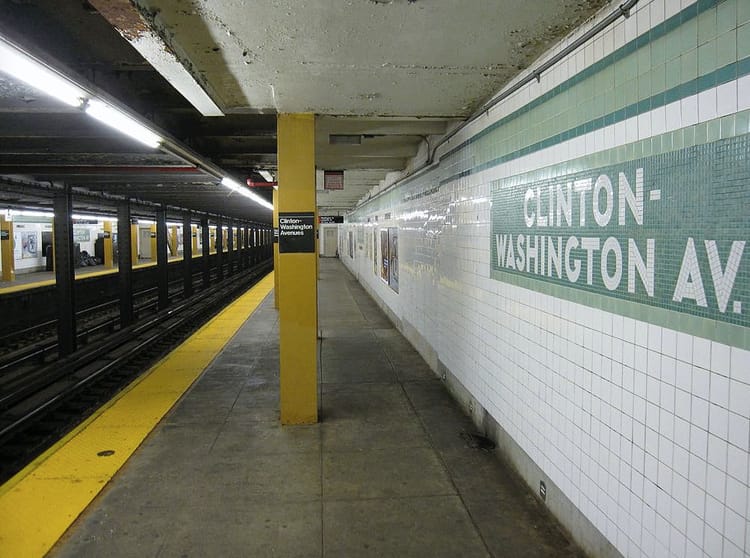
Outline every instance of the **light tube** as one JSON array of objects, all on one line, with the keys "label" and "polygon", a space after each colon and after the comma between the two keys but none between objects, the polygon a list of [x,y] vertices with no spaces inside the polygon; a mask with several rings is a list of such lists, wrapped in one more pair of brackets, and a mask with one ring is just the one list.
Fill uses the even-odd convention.
[{"label": "light tube", "polygon": [[72,214],[71,217],[72,219],[87,220],[96,220],[104,222],[116,222],[119,220],[115,217],[103,216],[90,215],[78,214]]},{"label": "light tube", "polygon": [[68,80],[26,54],[0,39],[0,70],[57,99],[73,107],[80,107],[83,103],[84,93]]},{"label": "light tube", "polygon": [[273,211],[273,205],[263,198],[243,187],[236,181],[228,177],[222,177],[221,184],[233,191],[250,199],[262,206]]},{"label": "light tube", "polygon": [[11,209],[9,213],[13,216],[34,217],[54,218],[54,213],[52,212],[33,210],[15,210]]},{"label": "light tube", "polygon": [[152,148],[158,148],[162,140],[159,136],[127,115],[115,108],[110,106],[103,102],[93,99],[86,105],[85,112],[96,119],[109,126],[131,137]]},{"label": "light tube", "polygon": [[[54,212],[50,211],[32,210],[15,210],[11,209],[9,212],[11,216],[35,217],[50,218],[54,218]],[[81,214],[72,214],[70,219],[81,220],[95,220],[102,221],[117,222],[117,218],[113,217]]]},{"label": "light tube", "polygon": [[274,180],[273,176],[269,171],[265,170],[260,170],[259,173],[267,182],[273,182]]}]

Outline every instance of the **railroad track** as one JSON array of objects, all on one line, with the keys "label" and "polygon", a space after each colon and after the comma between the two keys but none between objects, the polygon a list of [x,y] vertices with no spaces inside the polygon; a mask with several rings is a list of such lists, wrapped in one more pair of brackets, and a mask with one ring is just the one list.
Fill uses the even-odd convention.
[{"label": "railroad track", "polygon": [[211,290],[202,292],[138,323],[92,343],[68,357],[26,373],[2,376],[0,386],[0,483],[11,476],[129,383],[170,350],[268,272],[272,263],[266,262],[240,274],[235,274]]},{"label": "railroad track", "polygon": [[[57,320],[48,320],[44,322],[10,332],[0,336],[0,377],[11,370],[27,361],[37,366],[43,364],[46,358],[56,358],[57,342]],[[85,344],[103,332],[109,333],[119,326],[119,299],[114,299],[103,303],[88,307],[76,312],[76,318],[79,328],[77,335],[79,344]],[[156,312],[158,305],[158,289],[154,286],[134,293],[134,316],[141,317]],[[170,302],[181,297],[183,280],[177,279],[169,283],[169,298]],[[193,277],[194,285],[201,277],[197,272]]]}]

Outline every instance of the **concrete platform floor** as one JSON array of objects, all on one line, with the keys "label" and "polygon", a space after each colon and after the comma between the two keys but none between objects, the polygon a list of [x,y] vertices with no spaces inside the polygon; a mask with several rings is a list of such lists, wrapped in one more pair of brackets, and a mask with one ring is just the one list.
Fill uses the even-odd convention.
[{"label": "concrete platform floor", "polygon": [[475,430],[431,371],[338,260],[321,260],[320,301],[321,423],[305,427],[281,427],[278,422],[278,319],[270,296],[98,498],[49,555],[57,557],[191,557],[195,556],[302,557],[577,557],[581,555],[520,480],[491,453],[470,446],[465,435]]}]

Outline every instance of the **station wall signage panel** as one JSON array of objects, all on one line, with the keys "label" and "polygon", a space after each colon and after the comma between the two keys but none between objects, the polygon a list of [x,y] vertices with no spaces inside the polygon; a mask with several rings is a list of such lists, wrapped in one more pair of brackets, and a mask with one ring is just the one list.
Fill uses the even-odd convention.
[{"label": "station wall signage panel", "polygon": [[343,224],[344,220],[343,216],[319,216],[318,220],[320,224]]},{"label": "station wall signage panel", "polygon": [[314,212],[306,212],[296,213],[279,213],[279,253],[315,253],[315,217]]}]

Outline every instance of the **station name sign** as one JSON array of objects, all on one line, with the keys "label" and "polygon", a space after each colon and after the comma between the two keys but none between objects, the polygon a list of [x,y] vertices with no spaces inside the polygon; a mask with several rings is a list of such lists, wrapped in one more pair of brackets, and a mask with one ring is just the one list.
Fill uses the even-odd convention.
[{"label": "station name sign", "polygon": [[[745,248],[749,233],[746,211],[750,204],[750,190],[738,186],[750,183],[750,142],[748,137],[739,137],[612,166],[524,182],[516,178],[497,181],[492,186],[491,243],[491,276],[500,281],[513,274],[657,307],[742,325],[750,325],[748,302],[750,295],[750,271]],[[716,161],[726,149],[738,154],[730,177]]]},{"label": "station name sign", "polygon": [[303,213],[279,213],[279,225],[278,229],[279,239],[279,253],[315,253],[315,216],[313,212],[305,212]]}]

